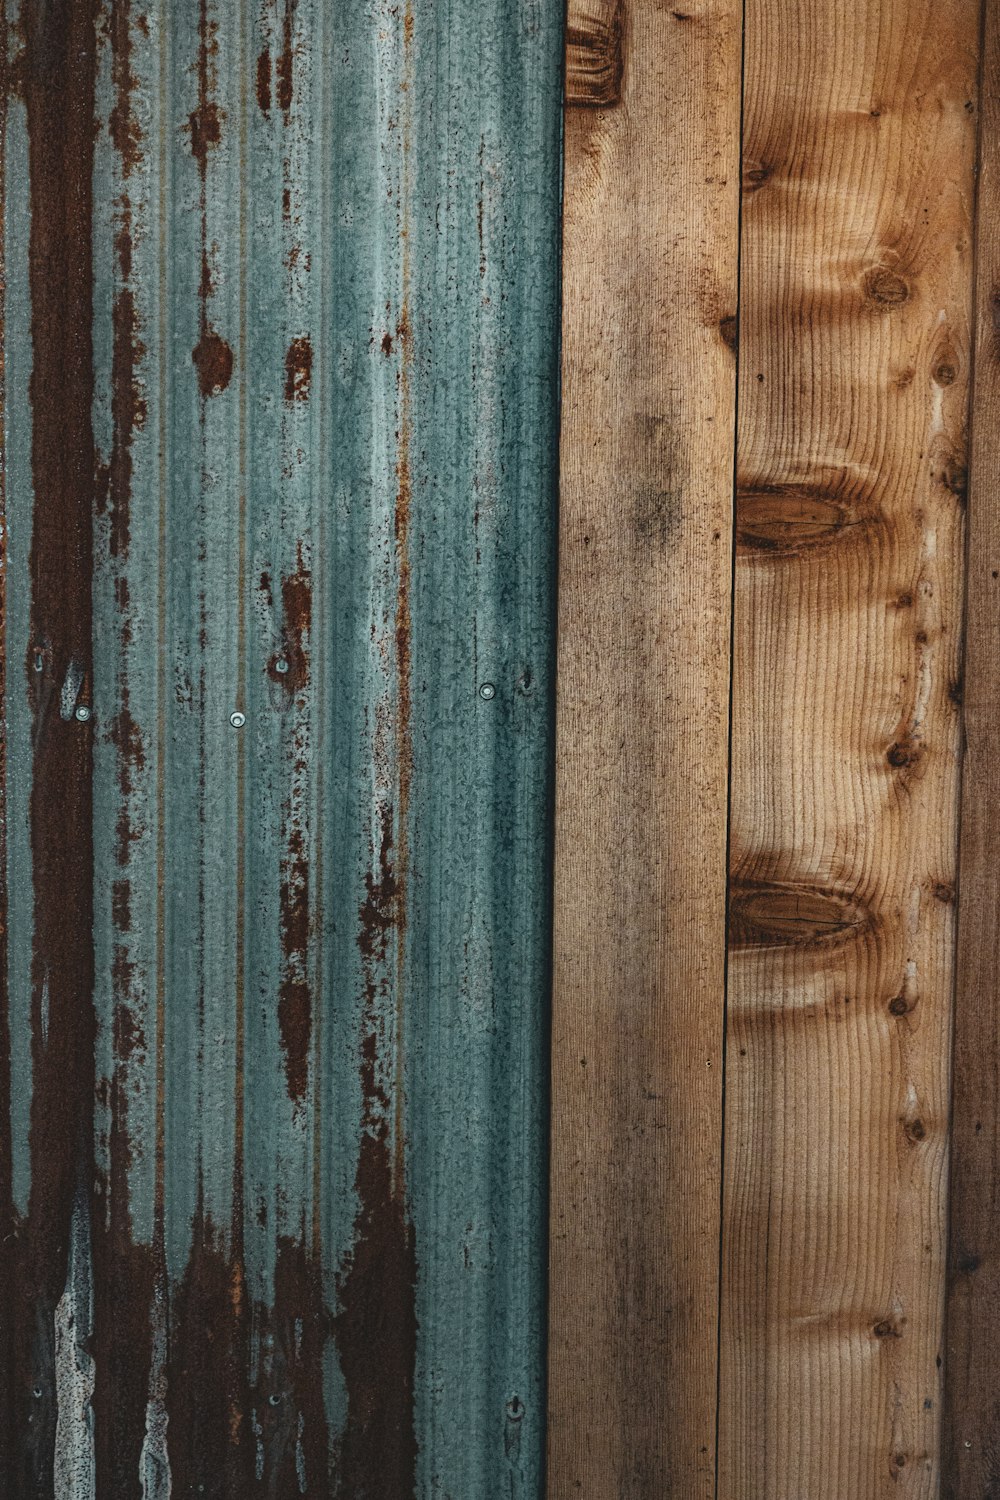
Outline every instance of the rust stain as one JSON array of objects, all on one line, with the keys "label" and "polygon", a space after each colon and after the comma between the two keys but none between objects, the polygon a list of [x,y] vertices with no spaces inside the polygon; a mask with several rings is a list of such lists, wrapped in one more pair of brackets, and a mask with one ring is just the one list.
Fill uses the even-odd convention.
[{"label": "rust stain", "polygon": [[[263,1346],[270,1351],[270,1360],[254,1391],[254,1405],[260,1430],[263,1464],[261,1487],[264,1494],[278,1500],[303,1493],[320,1499],[331,1495],[329,1468],[329,1435],[323,1397],[323,1351],[332,1329],[331,1318],[324,1304],[322,1266],[299,1240],[281,1236],[278,1242],[273,1307],[256,1312]],[[332,1492],[346,1496],[352,1492],[341,1487]]]},{"label": "rust stain", "polygon": [[307,401],[309,396],[312,370],[313,354],[311,342],[308,336],[298,336],[291,341],[285,359],[286,378],[284,396],[286,402]]},{"label": "rust stain", "polygon": [[132,269],[132,218],[129,198],[122,199],[120,228],[115,242],[122,285],[116,295],[113,310],[112,383],[112,450],[108,470],[108,491],[111,504],[111,524],[110,547],[112,558],[125,560],[129,546],[133,434],[145,424],[147,412],[137,373],[146,348],[139,337],[139,320],[134,293],[130,285]]},{"label": "rust stain", "polygon": [[207,191],[208,151],[221,141],[223,115],[212,96],[216,85],[215,57],[218,51],[217,24],[208,18],[208,0],[199,0],[198,105],[189,118],[192,152],[198,162],[200,179],[201,263],[200,298],[200,335],[198,344],[192,352],[192,359],[197,371],[200,391],[203,401],[225,391],[232,378],[234,359],[230,345],[211,324],[207,306],[214,292],[208,250]]},{"label": "rust stain", "polygon": [[276,102],[283,113],[287,124],[293,101],[294,84],[293,75],[294,54],[293,35],[294,0],[286,0],[283,19],[283,43],[282,50],[275,61],[276,91]]},{"label": "rust stain", "polygon": [[[301,544],[298,549],[296,571],[282,578],[281,587],[283,621],[281,653],[273,656],[268,665],[268,674],[272,681],[281,686],[286,693],[293,696],[301,691],[308,683],[309,667],[308,645],[312,612],[312,583],[310,570],[305,566]],[[270,578],[262,574],[260,589],[270,598]]]},{"label": "rust stain", "polygon": [[[355,1183],[359,1204],[352,1252],[338,1279],[339,1310],[335,1320],[338,1351],[348,1397],[348,1420],[339,1448],[343,1489],[360,1500],[407,1500],[414,1494],[417,1450],[413,1406],[416,1336],[415,1285],[417,1275],[414,1233],[406,1205],[404,1159],[402,1049],[403,969],[408,859],[407,820],[412,772],[411,721],[411,630],[409,545],[412,493],[410,466],[410,369],[413,345],[405,295],[397,330],[401,356],[399,374],[400,405],[394,533],[398,578],[394,632],[397,697],[394,742],[395,808],[389,799],[380,808],[380,838],[359,913],[358,944],[366,980],[360,1056],[363,1130]],[[407,46],[412,38],[412,14],[408,7],[403,29]],[[391,965],[390,936],[396,934],[395,969]],[[404,248],[403,282],[409,282]]]},{"label": "rust stain", "polygon": [[89,681],[92,674],[92,518],[96,502],[97,468],[93,428],[93,195],[97,9],[95,0],[23,0],[21,81],[27,114],[30,211],[28,268],[31,303],[32,372],[29,386],[34,513],[31,553],[30,640],[41,644],[42,672],[34,671],[35,650],[28,650],[27,691],[34,726],[30,824],[33,866],[31,1189],[26,1221],[14,1224],[5,1248],[6,1280],[11,1289],[12,1392],[4,1423],[9,1492],[47,1499],[54,1493],[54,1312],[65,1285],[73,1208],[94,1193],[95,1012],[93,1002],[92,733],[58,710],[66,679]]},{"label": "rust stain", "polygon": [[269,118],[271,103],[271,58],[269,49],[265,47],[258,56],[256,68],[256,96],[259,107],[265,118]]},{"label": "rust stain", "polygon": [[133,92],[139,82],[132,69],[131,24],[131,0],[111,0],[109,26],[112,54],[112,81],[116,95],[109,122],[109,128],[112,141],[120,157],[124,178],[128,178],[141,159],[142,131],[133,108]]},{"label": "rust stain", "polygon": [[416,1352],[415,1280],[416,1264],[414,1232],[408,1217],[402,1183],[394,1170],[390,1128],[392,1102],[378,1062],[387,1020],[379,1003],[380,975],[388,959],[389,934],[401,923],[402,892],[394,865],[391,803],[381,810],[381,832],[376,871],[366,877],[366,898],[361,907],[358,942],[367,981],[360,1070],[363,1107],[362,1136],[355,1181],[359,1207],[355,1221],[353,1249],[337,1280],[339,1308],[334,1320],[338,1352],[348,1398],[348,1420],[337,1450],[342,1491],[358,1500],[410,1500],[414,1493],[417,1446],[413,1422],[413,1386]]},{"label": "rust stain", "polygon": [[[129,553],[133,470],[132,441],[148,415],[137,373],[145,353],[133,286],[133,210],[127,190],[119,198],[115,247],[119,284],[112,311],[112,446],[107,479],[111,510],[109,544],[118,614],[118,707],[106,733],[115,750],[121,799],[116,826],[117,860],[123,876],[113,883],[111,919],[117,937],[112,950],[111,975],[113,1010],[111,1075],[100,1080],[101,1094],[110,1115],[107,1174],[99,1189],[103,1212],[94,1212],[94,1397],[95,1481],[97,1494],[123,1494],[123,1475],[139,1475],[146,1424],[146,1401],[153,1358],[151,1309],[162,1260],[153,1247],[134,1243],[128,1182],[135,1159],[129,1124],[130,1103],[146,1061],[147,1041],[138,1017],[146,999],[126,939],[131,927],[131,882],[127,872],[132,846],[142,834],[133,814],[136,773],[145,768],[144,736],[131,711],[127,653],[133,634],[128,578],[121,569]],[[132,70],[130,0],[113,0],[110,16],[111,66],[116,92],[109,128],[125,181],[142,162],[142,136],[131,102],[137,81]]]},{"label": "rust stain", "polygon": [[232,377],[234,361],[233,351],[227,341],[209,324],[204,330],[199,343],[192,353],[192,359],[197,369],[200,391],[203,399],[222,393],[229,385]]},{"label": "rust stain", "polygon": [[310,890],[309,869],[302,830],[290,822],[289,811],[286,807],[285,848],[281,864],[280,915],[283,973],[280,985],[278,1015],[289,1096],[295,1101],[303,1100],[307,1089],[312,1017],[312,998],[307,969],[310,922]]},{"label": "rust stain", "polygon": [[[280,873],[280,921],[282,964],[278,1011],[279,1029],[284,1054],[288,1094],[293,1101],[301,1102],[306,1094],[312,1031],[312,994],[308,972],[309,947],[311,931],[311,883],[305,833],[294,790],[283,808],[282,827],[283,850]],[[296,570],[281,579],[282,639],[280,649],[270,659],[267,670],[270,680],[280,687],[285,705],[298,701],[309,683],[309,639],[312,611],[312,580],[299,543]],[[307,774],[300,752],[293,766],[293,779]],[[260,588],[270,597],[270,579],[262,575]]]},{"label": "rust stain", "polygon": [[221,142],[223,115],[217,104],[212,101],[206,101],[189,115],[189,129],[192,153],[202,166],[206,165],[208,152]]},{"label": "rust stain", "polygon": [[249,1388],[249,1330],[245,1297],[234,1294],[234,1264],[237,1268],[235,1286],[243,1288],[238,1258],[230,1258],[218,1229],[205,1212],[201,1184],[192,1231],[192,1243],[185,1275],[172,1297],[166,1398],[167,1410],[167,1445],[173,1493],[180,1496],[206,1496],[208,1500],[230,1500],[257,1492],[255,1481],[254,1444],[249,1419],[252,1403]]}]

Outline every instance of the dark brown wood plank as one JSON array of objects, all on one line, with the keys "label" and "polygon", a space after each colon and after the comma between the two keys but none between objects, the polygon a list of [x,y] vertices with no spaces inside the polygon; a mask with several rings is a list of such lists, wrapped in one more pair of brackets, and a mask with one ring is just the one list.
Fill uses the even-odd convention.
[{"label": "dark brown wood plank", "polygon": [[714,1491],[717,1352],[732,479],[738,194],[740,7],[736,0],[664,8],[654,0],[576,0],[570,5],[566,160],[553,1117],[549,1495],[559,1500],[711,1500]]},{"label": "dark brown wood plank", "polygon": [[1000,687],[1000,345],[1000,7],[987,2],[984,16],[981,95],[980,150],[976,238],[975,377],[973,385],[964,688],[964,745],[960,843],[958,939],[953,1054],[949,1255],[947,1288],[942,1500],[984,1500],[1000,1494],[1000,1117],[1000,1006],[997,1002],[997,977],[1000,972],[1000,765],[995,746]]}]

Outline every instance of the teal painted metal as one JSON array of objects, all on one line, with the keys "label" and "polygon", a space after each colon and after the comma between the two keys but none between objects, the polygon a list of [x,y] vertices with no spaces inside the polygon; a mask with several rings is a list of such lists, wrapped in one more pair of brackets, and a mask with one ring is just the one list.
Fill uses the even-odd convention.
[{"label": "teal painted metal", "polygon": [[561,9],[545,0],[232,0],[7,0],[1,63],[3,201],[3,765],[0,1089],[0,1491],[19,1497],[322,1496],[530,1500],[542,1493],[546,1016],[555,492]]}]

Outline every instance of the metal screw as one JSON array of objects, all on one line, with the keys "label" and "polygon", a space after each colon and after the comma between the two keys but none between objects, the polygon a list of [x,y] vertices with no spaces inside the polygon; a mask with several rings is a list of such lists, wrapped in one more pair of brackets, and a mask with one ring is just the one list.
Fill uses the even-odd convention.
[{"label": "metal screw", "polygon": [[269,1402],[271,1406],[276,1406],[280,1404],[281,1399],[280,1395],[275,1393],[269,1397]]},{"label": "metal screw", "polygon": [[488,701],[494,698],[496,693],[496,688],[494,684],[489,682],[484,682],[480,688],[480,694],[481,698]]},{"label": "metal screw", "polygon": [[243,727],[246,722],[246,718],[245,714],[239,711],[235,711],[230,716],[230,723],[234,728],[239,729]]},{"label": "metal screw", "polygon": [[275,662],[275,670],[280,674],[286,674],[289,670],[289,664],[287,660],[282,657]]},{"label": "metal screw", "polygon": [[92,711],[89,706],[81,704],[75,709],[75,718],[80,722],[86,722],[90,720]]},{"label": "metal screw", "polygon": [[524,1404],[516,1394],[507,1404],[507,1413],[510,1419],[514,1421],[519,1421],[523,1419],[525,1412],[525,1408]]}]

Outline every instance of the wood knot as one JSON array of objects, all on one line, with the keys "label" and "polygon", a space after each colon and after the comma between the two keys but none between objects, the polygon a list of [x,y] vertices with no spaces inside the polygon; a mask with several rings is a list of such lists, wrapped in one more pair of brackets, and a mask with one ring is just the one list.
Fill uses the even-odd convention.
[{"label": "wood knot", "polygon": [[966,464],[960,459],[952,457],[944,465],[941,472],[941,478],[945,488],[955,496],[963,505],[966,501],[968,486],[968,473]]},{"label": "wood knot", "polygon": [[919,741],[909,736],[905,736],[892,743],[886,753],[886,760],[892,768],[901,770],[910,768],[916,765],[922,756],[923,748]]},{"label": "wood knot", "polygon": [[738,351],[738,322],[735,315],[728,315],[719,320],[719,332],[724,343],[734,354]]},{"label": "wood knot", "polygon": [[882,306],[897,306],[907,301],[911,292],[906,281],[896,273],[880,267],[869,272],[865,278],[865,294],[873,302]]},{"label": "wood knot", "polygon": [[744,192],[752,193],[760,190],[774,174],[775,169],[774,165],[763,161],[751,163],[744,168],[743,179]]},{"label": "wood knot", "polygon": [[738,488],[736,499],[737,547],[742,551],[780,555],[793,555],[827,545],[873,520],[873,516],[849,497],[825,488],[777,484]]},{"label": "wood knot", "polygon": [[624,9],[623,0],[570,0],[566,30],[566,70],[565,101],[567,105],[597,108],[613,107],[620,102],[624,67],[623,31]]},{"label": "wood knot", "polygon": [[851,894],[841,890],[786,881],[733,881],[729,901],[730,945],[734,947],[825,947],[849,941],[874,925],[873,913]]},{"label": "wood knot", "polygon": [[877,1322],[873,1327],[873,1334],[876,1339],[899,1338],[903,1337],[901,1331],[895,1322],[888,1317]]}]

